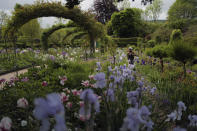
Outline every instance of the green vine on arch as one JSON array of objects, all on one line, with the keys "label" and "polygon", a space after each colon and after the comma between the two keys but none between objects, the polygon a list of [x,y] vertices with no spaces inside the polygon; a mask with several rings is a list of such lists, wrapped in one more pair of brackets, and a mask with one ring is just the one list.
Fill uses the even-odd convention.
[{"label": "green vine on arch", "polygon": [[20,27],[29,21],[36,18],[45,17],[55,17],[69,19],[76,23],[79,26],[85,30],[89,34],[90,40],[91,53],[94,53],[94,41],[99,38],[106,34],[103,25],[95,20],[94,17],[93,17],[86,12],[81,11],[79,8],[68,9],[68,8],[63,5],[59,2],[37,2],[31,5],[18,6],[13,13],[12,19],[8,22],[8,25],[5,31],[5,34],[11,37],[16,35],[13,35],[17,32]]},{"label": "green vine on arch", "polygon": [[43,46],[43,47],[46,51],[48,48],[48,40],[49,36],[55,32],[55,31],[65,28],[70,28],[78,26],[76,25],[72,22],[67,23],[69,24],[63,24],[53,25],[53,26],[42,33],[41,39]]}]

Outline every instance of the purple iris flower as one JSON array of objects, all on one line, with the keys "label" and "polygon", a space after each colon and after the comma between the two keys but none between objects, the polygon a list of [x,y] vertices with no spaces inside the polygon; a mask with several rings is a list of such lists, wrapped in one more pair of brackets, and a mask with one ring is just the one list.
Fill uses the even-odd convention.
[{"label": "purple iris flower", "polygon": [[111,88],[109,88],[106,92],[107,97],[107,101],[111,101],[114,102],[115,100],[114,90]]},{"label": "purple iris flower", "polygon": [[35,108],[33,114],[35,117],[37,119],[42,121],[42,126],[40,127],[40,131],[48,131],[50,128],[49,116],[54,116],[54,117],[56,121],[55,130],[58,131],[65,131],[66,129],[65,121],[64,114],[65,116],[64,106],[62,104],[61,100],[60,95],[56,93],[52,93],[47,95],[46,99],[42,98],[38,98],[34,100]]},{"label": "purple iris flower", "polygon": [[82,106],[81,107],[79,111],[80,117],[82,117],[86,120],[88,120],[90,118],[91,114],[92,105],[94,106],[94,110],[97,112],[101,111],[100,110],[100,105],[97,97],[91,89],[86,89],[81,93],[80,98],[81,99],[84,101],[84,105]]},{"label": "purple iris flower", "polygon": [[95,88],[104,88],[106,86],[105,73],[104,73],[100,72],[102,73],[98,73],[94,76],[94,80],[96,80]]}]

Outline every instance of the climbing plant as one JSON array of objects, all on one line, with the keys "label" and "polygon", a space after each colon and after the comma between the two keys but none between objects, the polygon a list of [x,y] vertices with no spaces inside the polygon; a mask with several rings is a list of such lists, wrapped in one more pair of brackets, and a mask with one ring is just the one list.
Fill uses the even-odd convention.
[{"label": "climbing plant", "polygon": [[59,2],[46,2],[40,1],[31,5],[27,5],[21,6],[23,5],[18,5],[15,9],[13,13],[13,15],[11,19],[8,23],[6,30],[5,29],[5,34],[10,37],[13,38],[14,34],[17,32],[20,27],[29,21],[36,18],[45,17],[55,17],[69,19],[73,21],[82,28],[89,34],[90,40],[91,53],[94,53],[94,41],[100,37],[101,37],[106,34],[104,29],[103,25],[95,20],[89,13],[81,11],[79,8],[76,8],[70,9],[66,7]]},{"label": "climbing plant", "polygon": [[72,22],[67,23],[69,24],[62,24],[54,25],[50,28],[46,30],[42,33],[41,39],[44,49],[47,50],[48,48],[48,40],[49,36],[55,32],[55,31],[65,28],[70,28],[78,26]]}]

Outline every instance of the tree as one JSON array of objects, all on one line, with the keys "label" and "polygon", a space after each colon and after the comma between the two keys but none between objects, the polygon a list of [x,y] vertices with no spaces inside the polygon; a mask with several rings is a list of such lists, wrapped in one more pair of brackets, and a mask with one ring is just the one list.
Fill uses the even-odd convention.
[{"label": "tree", "polygon": [[192,45],[181,40],[176,40],[178,41],[173,41],[173,43],[171,45],[169,55],[170,53],[170,55],[173,59],[178,61],[182,63],[183,64],[184,76],[185,78],[186,76],[186,63],[194,59],[197,54],[197,50],[196,47],[192,46]]},{"label": "tree", "polygon": [[112,15],[111,21],[113,33],[117,36],[123,38],[134,37],[138,36],[138,35],[140,32],[141,24],[142,22],[140,13],[140,9],[132,8],[124,10],[123,11],[117,12]]},{"label": "tree", "polygon": [[116,6],[117,6],[119,10],[123,10],[129,8],[131,8],[131,4],[129,0],[124,0],[118,3],[117,1]]},{"label": "tree", "polygon": [[79,5],[81,1],[82,2],[84,0],[66,0],[67,2],[66,3],[66,7],[68,7],[70,9],[74,8],[75,5]]},{"label": "tree", "polygon": [[111,15],[115,12],[119,10],[117,8],[114,4],[114,0],[95,0],[94,5],[94,11],[96,14],[96,19],[103,24],[104,24],[111,19]]},{"label": "tree", "polygon": [[148,5],[145,11],[146,13],[144,14],[149,14],[149,18],[154,21],[158,20],[159,16],[162,12],[162,7],[163,3],[162,0],[154,0],[152,4]]},{"label": "tree", "polygon": [[170,48],[166,45],[156,45],[155,47],[149,50],[149,52],[147,52],[149,55],[160,59],[161,69],[162,73],[164,69],[163,58],[169,57],[168,56],[168,52],[167,52],[169,49]]},{"label": "tree", "polygon": [[172,5],[168,11],[168,20],[171,22],[184,19],[191,19],[196,17],[197,15],[197,2],[194,0],[176,0],[174,4]]},{"label": "tree", "polygon": [[0,11],[0,39],[2,39],[2,34],[1,36],[3,25],[4,27],[9,18],[7,14],[8,13],[3,12],[5,11]]},{"label": "tree", "polygon": [[31,44],[31,48],[33,48],[33,43],[35,39],[40,38],[41,29],[40,24],[37,19],[34,19],[24,25],[22,27],[20,30],[22,34],[22,36],[28,39],[29,39],[29,40]]}]

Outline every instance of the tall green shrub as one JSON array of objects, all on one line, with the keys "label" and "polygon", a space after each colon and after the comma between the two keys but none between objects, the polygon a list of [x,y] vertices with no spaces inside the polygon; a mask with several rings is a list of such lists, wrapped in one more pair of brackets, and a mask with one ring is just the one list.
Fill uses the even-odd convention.
[{"label": "tall green shrub", "polygon": [[183,64],[184,76],[185,78],[186,76],[186,63],[189,61],[194,59],[197,54],[197,49],[193,46],[192,45],[181,40],[176,40],[178,41],[173,41],[170,46],[170,50],[169,53],[170,55],[173,59],[178,61],[182,63]]},{"label": "tall green shrub", "polygon": [[161,69],[162,73],[163,72],[164,66],[163,62],[163,58],[169,57],[168,56],[168,48],[170,48],[166,45],[157,45],[153,48],[152,48],[150,52],[148,53],[152,56],[160,59]]},{"label": "tall green shrub", "polygon": [[182,40],[183,38],[182,33],[180,29],[174,29],[172,32],[172,33],[170,37],[170,43],[174,42],[172,41]]}]

